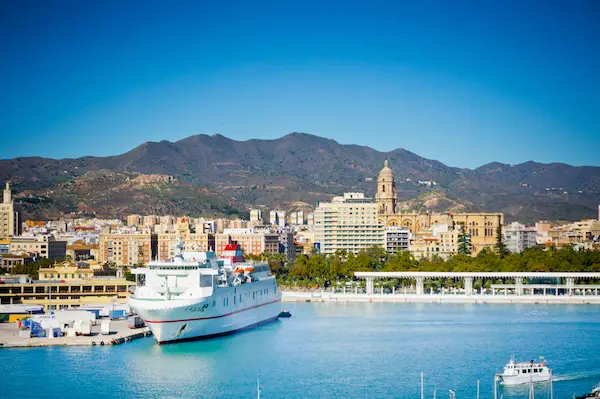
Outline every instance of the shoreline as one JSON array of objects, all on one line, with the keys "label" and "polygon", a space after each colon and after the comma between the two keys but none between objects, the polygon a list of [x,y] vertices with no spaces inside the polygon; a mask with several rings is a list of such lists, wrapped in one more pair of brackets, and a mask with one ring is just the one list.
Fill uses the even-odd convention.
[{"label": "shoreline", "polygon": [[318,292],[282,291],[282,302],[369,302],[392,303],[437,303],[442,304],[446,303],[467,304],[567,304],[590,305],[600,305],[600,296],[579,296],[529,295],[476,295],[454,294],[426,294],[422,295],[410,294],[353,294],[333,293],[324,291]]}]

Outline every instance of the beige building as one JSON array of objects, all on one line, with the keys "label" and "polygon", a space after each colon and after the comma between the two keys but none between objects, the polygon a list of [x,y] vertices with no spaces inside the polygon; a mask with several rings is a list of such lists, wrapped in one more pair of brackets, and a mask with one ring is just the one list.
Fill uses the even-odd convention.
[{"label": "beige building", "polygon": [[7,304],[43,305],[46,311],[60,309],[77,308],[84,305],[99,304],[126,303],[130,294],[129,288],[135,286],[135,282],[130,282],[120,278],[92,278],[85,280],[70,280],[63,283],[59,281],[28,283],[9,283],[0,285],[0,304]]},{"label": "beige building", "polygon": [[99,259],[99,248],[98,244],[86,244],[83,240],[78,240],[69,245],[66,246],[66,256],[75,261],[81,261],[91,259]]},{"label": "beige building", "polygon": [[132,266],[140,264],[145,264],[154,259],[157,249],[157,239],[156,235],[148,233],[101,233],[99,240],[99,245],[98,262],[102,264],[107,263],[113,263],[118,266]]},{"label": "beige building", "polygon": [[94,277],[94,271],[89,264],[83,262],[79,264],[66,261],[49,267],[39,268],[39,280],[54,280],[69,281],[86,279],[90,279]]},{"label": "beige building", "polygon": [[237,242],[246,254],[258,255],[264,252],[277,253],[279,252],[279,239],[278,234],[249,232],[234,232],[227,234],[223,233],[215,235],[215,252],[219,257],[227,245],[233,242]]},{"label": "beige building", "polygon": [[200,252],[213,251],[215,247],[215,235],[208,233],[192,233],[188,230],[187,232],[175,233],[158,234],[158,253],[157,258],[160,260],[172,259],[175,255],[175,245],[180,238],[183,243],[183,251],[188,252]]},{"label": "beige building", "polygon": [[157,215],[147,215],[145,216],[143,216],[143,226],[152,228],[156,225],[157,225],[159,220]]},{"label": "beige building", "polygon": [[143,217],[139,215],[135,214],[131,214],[133,215],[128,215],[126,219],[127,225],[128,226],[137,226],[142,225],[143,221]]},{"label": "beige building", "polygon": [[41,258],[46,258],[51,260],[64,259],[66,256],[66,251],[67,241],[58,241],[53,236],[43,235],[38,236],[26,237],[12,237],[10,243],[9,252],[15,254],[27,253],[31,255],[35,255]]},{"label": "beige building", "polygon": [[437,225],[428,233],[418,233],[411,242],[409,251],[413,255],[415,259],[430,259],[437,257],[444,259],[448,259],[458,253],[458,230],[449,229],[447,225],[440,225],[446,227],[437,228]]},{"label": "beige building", "polygon": [[0,204],[0,238],[9,238],[13,236],[19,236],[21,233],[21,213],[15,208],[9,184],[7,181],[3,194],[3,200]]},{"label": "beige building", "polygon": [[264,218],[263,211],[259,209],[251,209],[250,212],[250,225],[253,226],[260,225],[264,225]]},{"label": "beige building", "polygon": [[355,253],[367,248],[375,246],[384,247],[385,243],[384,224],[378,221],[377,214],[378,204],[369,198],[365,198],[363,193],[346,193],[341,197],[334,197],[331,202],[321,202],[314,212],[314,238],[315,246],[320,249],[320,253],[329,254],[334,253],[338,250],[344,250]]},{"label": "beige building", "polygon": [[430,229],[435,224],[446,224],[456,231],[460,226],[467,233],[471,235],[471,242],[473,246],[473,255],[477,254],[484,248],[492,249],[496,242],[496,230],[498,226],[504,224],[504,217],[502,213],[455,213],[451,212],[437,213],[402,212],[398,210],[396,186],[392,171],[386,160],[377,180],[377,193],[376,197],[377,207],[377,219],[387,227],[397,226],[408,228],[413,234]]}]

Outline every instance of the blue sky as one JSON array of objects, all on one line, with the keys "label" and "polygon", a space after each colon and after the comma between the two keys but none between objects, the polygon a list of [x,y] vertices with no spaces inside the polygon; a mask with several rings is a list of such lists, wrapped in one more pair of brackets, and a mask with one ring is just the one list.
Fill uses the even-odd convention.
[{"label": "blue sky", "polygon": [[233,139],[276,138],[291,132],[305,132],[334,139],[345,144],[368,145],[384,152],[400,147],[453,166],[473,168],[494,160],[514,164],[530,160],[600,166],[600,1],[362,1],[277,1],[267,2],[189,1],[21,1],[0,0],[0,131],[2,135],[0,158],[37,155],[54,158],[121,154],[146,141],[176,140],[198,133],[220,133]]}]

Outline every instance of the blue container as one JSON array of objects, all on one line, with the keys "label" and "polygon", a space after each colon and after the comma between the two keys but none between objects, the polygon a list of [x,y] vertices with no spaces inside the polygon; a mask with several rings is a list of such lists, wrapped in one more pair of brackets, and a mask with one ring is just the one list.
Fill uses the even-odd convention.
[{"label": "blue container", "polygon": [[109,314],[110,319],[113,319],[122,318],[126,316],[126,314],[125,310],[112,310],[114,311],[110,311]]}]

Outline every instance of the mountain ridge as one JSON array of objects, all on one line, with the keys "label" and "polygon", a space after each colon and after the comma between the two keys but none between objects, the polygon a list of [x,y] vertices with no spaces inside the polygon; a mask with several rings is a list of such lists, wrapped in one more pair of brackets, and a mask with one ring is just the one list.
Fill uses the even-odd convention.
[{"label": "mountain ridge", "polygon": [[[399,200],[412,201],[411,209],[425,211],[433,209],[428,204],[449,204],[455,207],[462,202],[470,209],[505,212],[508,220],[532,221],[536,219],[573,219],[595,216],[595,209],[600,200],[600,166],[573,166],[562,163],[541,163],[529,161],[516,165],[491,162],[474,169],[451,167],[432,159],[424,158],[401,147],[384,153],[367,146],[340,144],[335,140],[304,133],[291,133],[277,139],[253,139],[238,141],[219,134],[198,134],[172,142],[167,140],[146,142],[122,154],[106,157],[87,157],[58,159],[38,157],[22,157],[0,161],[0,180],[11,180],[18,190],[43,190],[81,177],[90,172],[101,170],[123,173],[157,174],[173,176],[184,183],[218,192],[224,198],[249,207],[262,206],[270,207],[297,202],[315,203],[346,191],[363,191],[373,197],[376,189],[374,181],[386,158],[389,162],[397,181]],[[415,203],[415,198],[434,189],[437,193],[435,201]],[[442,200],[439,196],[447,196],[448,201]]]}]

